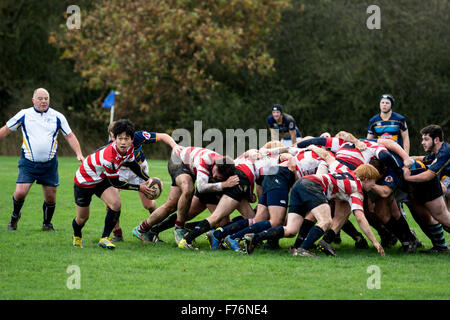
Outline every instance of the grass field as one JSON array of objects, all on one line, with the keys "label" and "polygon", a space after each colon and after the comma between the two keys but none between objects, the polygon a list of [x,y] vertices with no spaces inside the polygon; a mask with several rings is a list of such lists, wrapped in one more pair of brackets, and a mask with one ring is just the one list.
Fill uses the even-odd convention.
[{"label": "grass field", "polygon": [[[353,242],[346,234],[342,235],[343,243],[336,246],[338,257],[334,258],[323,256],[319,259],[301,259],[287,254],[287,249],[295,239],[287,239],[280,241],[284,250],[274,251],[257,250],[252,256],[241,255],[228,251],[210,251],[207,240],[202,236],[196,240],[200,251],[195,252],[178,249],[173,239],[172,230],[165,231],[160,235],[164,243],[144,244],[132,237],[131,230],[147,216],[136,193],[132,191],[121,191],[122,201],[121,225],[124,231],[125,242],[117,244],[117,250],[109,251],[96,247],[103,228],[105,209],[102,202],[94,197],[91,208],[91,216],[83,231],[83,249],[72,248],[72,222],[75,215],[75,206],[73,198],[73,176],[78,166],[74,158],[59,158],[60,186],[58,190],[56,211],[53,220],[56,232],[42,232],[42,188],[38,185],[33,185],[22,210],[22,215],[17,231],[6,231],[12,209],[12,197],[18,170],[16,157],[0,157],[0,176],[3,186],[1,191],[0,240],[0,299],[55,300],[105,299],[198,300],[284,300],[321,299],[358,300],[399,299],[450,300],[450,258],[449,254],[433,255],[416,254],[406,255],[399,252],[399,245],[386,251],[386,257],[377,256],[375,249],[359,250],[353,248]],[[169,179],[165,161],[150,160],[150,175],[162,178],[166,188],[157,202],[160,206],[167,198]],[[80,289],[69,289],[67,283],[72,274],[67,272],[68,266],[78,266],[80,273]],[[377,266],[381,272],[380,289],[369,289],[367,283],[373,273],[367,271],[370,266]],[[408,221],[426,247],[430,247],[431,243],[408,214]]]}]

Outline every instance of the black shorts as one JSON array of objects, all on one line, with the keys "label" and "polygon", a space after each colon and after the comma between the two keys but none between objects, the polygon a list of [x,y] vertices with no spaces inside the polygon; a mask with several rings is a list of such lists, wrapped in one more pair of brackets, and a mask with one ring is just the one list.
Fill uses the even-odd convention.
[{"label": "black shorts", "polygon": [[236,169],[236,174],[239,178],[239,184],[235,186],[230,188],[226,188],[222,191],[224,195],[226,195],[239,202],[244,199],[245,199],[250,202],[251,200],[252,189],[250,181],[245,173],[239,169]]},{"label": "black shorts", "polygon": [[287,189],[272,189],[272,190],[265,192],[263,192],[259,200],[259,204],[263,205],[267,207],[272,206],[278,206],[287,208],[288,204],[289,194],[289,190]]},{"label": "black shorts", "polygon": [[295,213],[305,217],[308,212],[322,204],[329,202],[321,186],[317,183],[313,181],[306,179],[301,179],[296,182],[293,187],[291,191],[289,203],[289,213]]},{"label": "black shorts", "polygon": [[91,188],[84,188],[77,186],[79,185],[74,184],[74,194],[75,202],[78,206],[83,207],[87,207],[91,204],[92,197],[94,194],[99,198],[101,198],[101,196],[105,190],[112,186],[107,180],[103,180],[103,181]]},{"label": "black shorts", "polygon": [[171,157],[168,163],[168,171],[172,179],[172,186],[177,186],[176,183],[176,179],[179,175],[184,174],[188,174],[192,179],[194,183],[196,179],[196,177],[186,166],[186,165],[181,162],[181,160],[174,162]]},{"label": "black shorts", "polygon": [[417,201],[422,204],[433,200],[443,195],[442,187],[436,175],[432,180],[424,182],[416,183],[411,183],[412,187],[412,197]]},{"label": "black shorts", "polygon": [[199,198],[200,202],[204,204],[211,204],[216,205],[219,203],[221,196],[222,198],[223,193],[222,191],[218,192],[213,192],[199,193],[197,189],[195,192],[195,196]]}]

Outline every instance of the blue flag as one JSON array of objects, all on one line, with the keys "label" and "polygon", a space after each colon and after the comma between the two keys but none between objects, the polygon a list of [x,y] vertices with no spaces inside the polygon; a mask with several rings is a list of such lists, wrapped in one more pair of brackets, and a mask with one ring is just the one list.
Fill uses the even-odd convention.
[{"label": "blue flag", "polygon": [[103,107],[106,108],[110,108],[114,106],[115,102],[115,91],[111,91],[109,95],[106,98],[103,103]]}]

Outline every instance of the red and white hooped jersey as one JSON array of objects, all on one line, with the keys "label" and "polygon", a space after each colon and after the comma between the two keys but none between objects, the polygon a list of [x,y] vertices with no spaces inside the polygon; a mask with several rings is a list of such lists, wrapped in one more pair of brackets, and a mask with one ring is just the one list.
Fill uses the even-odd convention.
[{"label": "red and white hooped jersey", "polygon": [[299,151],[295,157],[296,168],[296,172],[298,179],[307,175],[311,175],[316,173],[319,165],[327,166],[327,163],[314,152],[306,149],[299,149]]},{"label": "red and white hooped jersey", "polygon": [[349,170],[346,166],[341,164],[337,161],[334,161],[329,167],[330,173],[324,174],[319,174],[304,176],[303,179],[309,179],[319,184],[323,189],[325,194],[329,200],[334,199],[346,201],[350,204],[351,210],[360,210],[364,213],[363,202],[364,197],[362,185],[360,180],[353,171]]},{"label": "red and white hooped jersey", "polygon": [[[262,176],[270,174],[274,174],[272,170],[277,170],[278,166],[278,157],[266,157],[259,159],[255,159],[255,157],[251,154],[246,157],[244,153],[238,157],[234,160],[236,168],[244,172],[247,176],[252,185]],[[254,150],[256,154],[258,150]]]},{"label": "red and white hooped jersey", "polygon": [[119,178],[119,170],[122,166],[124,162],[131,162],[135,161],[134,154],[134,147],[133,145],[129,148],[124,156],[123,156],[117,151],[115,142],[111,142],[109,145],[87,156],[76,172],[74,178],[75,184],[81,187],[88,188],[92,188],[106,178]]},{"label": "red and white hooped jersey", "polygon": [[335,153],[335,158],[345,161],[357,167],[362,164],[369,163],[372,158],[378,158],[379,153],[382,151],[388,151],[384,146],[375,142],[371,142],[366,140],[359,140],[366,144],[367,148],[363,151],[358,150],[353,143],[349,142],[336,138],[327,138],[327,141],[325,147],[330,149],[331,151]]},{"label": "red and white hooped jersey", "polygon": [[182,162],[195,176],[202,175],[206,178],[206,182],[212,173],[212,168],[216,160],[222,158],[220,154],[208,149],[199,147],[186,147],[182,149],[177,153],[179,158]]}]

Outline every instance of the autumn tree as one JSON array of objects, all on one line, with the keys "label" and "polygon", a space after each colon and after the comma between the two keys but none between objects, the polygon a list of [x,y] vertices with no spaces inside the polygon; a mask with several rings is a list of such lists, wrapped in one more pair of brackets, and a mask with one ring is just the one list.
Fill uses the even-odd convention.
[{"label": "autumn tree", "polygon": [[102,0],[97,3],[93,10],[81,12],[82,22],[80,30],[68,30],[63,26],[60,32],[53,35],[49,41],[64,49],[63,58],[73,59],[75,63],[75,70],[80,72],[90,88],[99,89],[114,89],[121,92],[120,105],[126,106],[118,110],[120,116],[125,116],[135,110],[146,111],[150,109],[171,105],[172,110],[187,108],[195,98],[206,98],[213,90],[221,85],[222,79],[240,81],[239,73],[266,75],[272,72],[274,63],[273,59],[266,50],[266,43],[274,26],[279,22],[282,10],[290,5],[288,0],[226,0],[212,1],[138,0],[134,1],[118,0],[112,1]]}]

